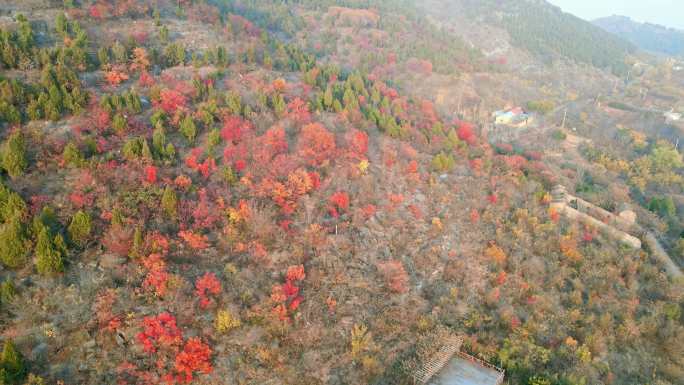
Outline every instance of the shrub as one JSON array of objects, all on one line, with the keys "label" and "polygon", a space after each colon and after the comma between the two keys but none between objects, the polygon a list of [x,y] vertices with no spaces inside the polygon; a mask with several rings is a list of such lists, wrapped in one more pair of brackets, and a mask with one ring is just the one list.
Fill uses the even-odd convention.
[{"label": "shrub", "polygon": [[200,338],[195,337],[193,338],[189,338],[182,350],[176,357],[174,366],[176,371],[179,373],[178,378],[178,382],[186,384],[192,382],[194,372],[200,372],[206,374],[211,373],[213,369],[210,360],[212,352],[211,348],[206,344],[200,340]]},{"label": "shrub", "polygon": [[79,210],[72,218],[71,222],[68,228],[69,237],[72,242],[78,245],[83,246],[87,240],[91,232],[91,218],[85,211]]},{"label": "shrub", "polygon": [[552,111],[555,107],[555,102],[548,100],[539,100],[535,101],[529,101],[527,104],[527,108],[528,110],[537,112],[542,114],[546,114]]},{"label": "shrub", "polygon": [[72,142],[70,142],[65,146],[63,151],[62,158],[64,165],[68,166],[79,167],[83,164],[84,161],[83,156],[77,146]]},{"label": "shrub", "polygon": [[299,155],[305,159],[311,166],[320,166],[334,155],[336,151],[335,136],[319,123],[312,123],[303,127],[300,136],[298,144],[298,149]]},{"label": "shrub", "polygon": [[377,266],[380,273],[383,277],[388,288],[395,293],[404,293],[408,291],[408,287],[407,286],[409,278],[401,262],[396,260],[379,263]]},{"label": "shrub", "polygon": [[226,333],[233,329],[237,328],[241,326],[241,322],[239,318],[233,316],[230,311],[226,310],[219,310],[216,315],[215,326],[216,331],[220,333]]},{"label": "shrub", "polygon": [[455,165],[455,161],[452,155],[441,152],[433,158],[432,163],[432,167],[435,171],[442,172],[447,172],[453,169],[454,165]]},{"label": "shrub", "polygon": [[10,135],[4,143],[1,150],[2,160],[2,166],[12,178],[22,175],[27,167],[26,153],[24,137],[20,131],[16,131]]},{"label": "shrub", "polygon": [[204,309],[211,305],[214,301],[208,297],[208,294],[218,295],[221,291],[221,286],[220,282],[214,273],[206,273],[196,281],[195,286],[196,290],[196,294],[200,299],[200,307]]},{"label": "shrub", "polygon": [[567,138],[567,134],[561,130],[557,129],[552,132],[552,137],[554,140],[561,141],[565,140]]}]

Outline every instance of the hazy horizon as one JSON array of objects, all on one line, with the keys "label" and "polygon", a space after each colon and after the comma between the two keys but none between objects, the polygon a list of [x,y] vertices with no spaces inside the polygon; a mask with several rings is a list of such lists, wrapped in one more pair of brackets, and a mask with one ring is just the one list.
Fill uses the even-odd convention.
[{"label": "hazy horizon", "polygon": [[593,20],[598,18],[616,15],[627,16],[639,22],[647,22],[684,30],[684,19],[680,16],[684,14],[684,3],[680,0],[652,0],[648,2],[631,0],[603,0],[599,2],[594,0],[549,0],[549,2],[560,7],[566,12],[570,13],[587,20]]}]

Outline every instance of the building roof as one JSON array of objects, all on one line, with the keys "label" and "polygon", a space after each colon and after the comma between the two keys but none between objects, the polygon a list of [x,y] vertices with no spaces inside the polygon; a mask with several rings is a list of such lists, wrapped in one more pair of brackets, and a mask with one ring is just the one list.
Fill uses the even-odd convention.
[{"label": "building roof", "polygon": [[500,384],[503,378],[502,372],[492,368],[483,365],[477,362],[460,355],[456,355],[450,361],[427,385],[496,385]]}]

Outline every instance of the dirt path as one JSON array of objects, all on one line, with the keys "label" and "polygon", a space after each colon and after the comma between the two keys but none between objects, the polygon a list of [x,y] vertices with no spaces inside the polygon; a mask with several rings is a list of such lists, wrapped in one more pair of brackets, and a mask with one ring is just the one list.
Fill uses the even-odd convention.
[{"label": "dirt path", "polygon": [[682,280],[683,275],[680,269],[673,261],[664,249],[653,233],[649,231],[645,233],[644,239],[652,253],[660,262],[662,262],[668,274],[675,280]]}]

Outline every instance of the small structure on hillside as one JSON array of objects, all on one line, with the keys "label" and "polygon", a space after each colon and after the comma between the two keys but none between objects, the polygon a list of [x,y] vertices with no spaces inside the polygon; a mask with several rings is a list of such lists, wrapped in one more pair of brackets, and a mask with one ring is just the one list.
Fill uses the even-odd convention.
[{"label": "small structure on hillside", "polygon": [[682,114],[681,113],[677,113],[672,110],[668,112],[666,112],[663,114],[666,119],[668,122],[672,122],[681,120],[682,116]]},{"label": "small structure on hillside", "polygon": [[557,185],[552,191],[552,196],[551,209],[571,219],[575,219],[600,230],[617,240],[636,249],[641,248],[641,239],[627,233],[637,231],[636,214],[627,206],[622,205],[620,214],[616,215],[605,210],[580,198],[570,195],[565,187],[561,185]]},{"label": "small structure on hillside", "polygon": [[493,112],[494,124],[497,125],[503,125],[515,127],[524,127],[529,125],[533,121],[533,117],[528,113],[521,107],[517,107],[498,111]]},{"label": "small structure on hillside", "polygon": [[440,349],[417,370],[414,375],[414,383],[417,385],[500,385],[504,379],[504,371],[501,369],[460,351],[463,340],[461,336],[451,336],[445,340]]}]

